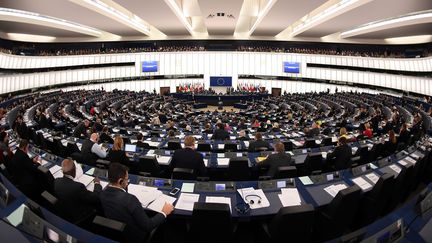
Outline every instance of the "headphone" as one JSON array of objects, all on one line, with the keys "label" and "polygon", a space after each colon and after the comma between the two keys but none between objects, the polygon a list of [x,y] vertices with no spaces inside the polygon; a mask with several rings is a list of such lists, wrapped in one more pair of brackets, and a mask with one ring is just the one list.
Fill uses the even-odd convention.
[{"label": "headphone", "polygon": [[251,205],[255,204],[255,201],[252,199],[248,200],[248,198],[252,197],[257,199],[256,203],[258,204],[262,204],[261,203],[262,198],[259,195],[255,194],[249,194],[251,195],[246,195],[244,199],[247,204]]}]

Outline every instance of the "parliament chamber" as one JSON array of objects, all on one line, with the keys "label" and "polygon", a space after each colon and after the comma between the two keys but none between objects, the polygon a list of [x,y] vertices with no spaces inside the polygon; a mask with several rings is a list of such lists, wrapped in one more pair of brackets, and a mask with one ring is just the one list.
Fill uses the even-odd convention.
[{"label": "parliament chamber", "polygon": [[432,3],[428,0],[344,0],[291,2],[279,0],[243,1],[180,1],[46,0],[34,1],[16,0],[0,4],[0,173],[0,242],[336,242],[432,242],[432,36],[430,32],[430,18]]}]

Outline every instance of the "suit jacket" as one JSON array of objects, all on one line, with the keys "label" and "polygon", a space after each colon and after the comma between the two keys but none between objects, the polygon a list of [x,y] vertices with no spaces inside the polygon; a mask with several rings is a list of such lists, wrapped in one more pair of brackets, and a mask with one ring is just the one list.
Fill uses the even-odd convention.
[{"label": "suit jacket", "polygon": [[295,164],[291,161],[291,157],[289,154],[285,153],[277,153],[275,154],[271,154],[263,161],[258,165],[261,167],[268,167],[267,175],[272,177],[272,178],[276,175],[278,167],[285,166],[290,166]]},{"label": "suit jacket", "polygon": [[256,149],[261,147],[265,147],[269,149],[270,149],[270,146],[268,142],[264,140],[254,140],[256,141],[251,141],[249,144],[249,145],[248,151],[252,152],[257,150]]},{"label": "suit jacket", "polygon": [[99,141],[102,143],[108,143],[113,144],[114,142],[112,138],[107,134],[105,133],[101,133],[100,138],[99,136]]},{"label": "suit jacket", "polygon": [[189,148],[185,148],[183,149],[179,149],[174,152],[172,160],[170,164],[171,171],[176,167],[180,168],[184,168],[193,169],[195,174],[199,176],[205,175],[206,174],[206,170],[203,158],[201,154]]},{"label": "suit jacket", "polygon": [[135,236],[135,242],[144,242],[150,232],[164,222],[165,218],[163,214],[158,213],[150,219],[138,199],[133,195],[123,191],[121,189],[108,186],[107,188],[100,193],[100,198],[105,217],[125,223],[130,230],[128,235],[132,240]]},{"label": "suit jacket", "polygon": [[37,168],[39,165],[35,163],[30,159],[28,155],[20,149],[17,149],[9,164],[11,169],[12,169],[11,173],[15,181],[23,192],[27,195],[27,194],[31,194],[33,196],[37,196],[43,191],[43,187],[41,179],[41,172]]},{"label": "suit jacket", "polygon": [[145,143],[141,141],[137,141],[136,145],[137,147],[146,148],[150,148],[149,144]]},{"label": "suit jacket", "polygon": [[102,190],[101,184],[95,184],[93,192],[87,190],[85,186],[81,183],[75,181],[67,177],[63,177],[55,179],[54,184],[54,190],[56,195],[59,200],[60,210],[62,215],[68,220],[72,222],[76,222],[77,220],[81,219],[90,213],[94,210],[100,208],[100,203],[99,194]]},{"label": "suit jacket", "polygon": [[341,169],[345,169],[350,167],[350,163],[352,154],[352,150],[350,146],[346,144],[346,145],[341,146],[337,146],[332,153],[327,154],[327,160],[334,160],[335,169],[339,170]]},{"label": "suit jacket", "polygon": [[310,129],[307,135],[309,137],[314,137],[319,135],[320,133],[320,132],[319,128],[312,128],[314,129]]},{"label": "suit jacket", "polygon": [[84,122],[80,122],[75,128],[72,135],[74,137],[80,138],[86,135],[86,131],[87,127],[86,129]]}]

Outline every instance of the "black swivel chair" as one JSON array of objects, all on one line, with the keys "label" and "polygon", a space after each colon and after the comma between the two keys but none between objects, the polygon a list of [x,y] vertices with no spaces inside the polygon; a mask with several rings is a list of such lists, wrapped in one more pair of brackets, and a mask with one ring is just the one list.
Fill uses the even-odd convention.
[{"label": "black swivel chair", "polygon": [[274,177],[272,178],[275,179],[292,178],[297,177],[297,168],[294,166],[281,166],[277,168],[277,171]]},{"label": "black swivel chair", "polygon": [[238,150],[237,148],[237,144],[235,143],[225,143],[224,146],[224,151],[227,152],[234,152]]},{"label": "black swivel chair", "polygon": [[234,225],[232,224],[229,204],[196,202],[193,209],[192,216],[189,233],[190,242],[232,242],[234,233]]},{"label": "black swivel chair", "polygon": [[125,241],[125,232],[126,224],[123,223],[112,219],[105,218],[100,216],[96,216],[93,221],[92,230],[95,233],[116,241],[121,242]]},{"label": "black swivel chair", "polygon": [[321,173],[323,169],[323,160],[321,152],[317,152],[315,153],[308,153],[304,163],[305,169],[307,170],[307,174],[314,174]]},{"label": "black swivel chair", "polygon": [[161,172],[161,169],[159,165],[155,156],[142,156],[138,158],[140,159],[137,163],[133,163],[134,167],[133,165],[134,171],[138,174],[144,175],[147,173],[149,176],[156,177],[160,176]]},{"label": "black swivel chair", "polygon": [[283,142],[285,149],[285,151],[292,151],[293,149],[293,143],[290,141],[285,141]]},{"label": "black swivel chair", "polygon": [[362,192],[359,186],[355,185],[340,191],[338,193],[328,205],[319,212],[318,219],[315,229],[317,234],[318,239],[315,240],[322,241],[329,240],[341,235],[346,231],[353,221],[358,209],[359,202],[361,198],[361,194]]},{"label": "black swivel chair", "polygon": [[198,143],[197,147],[197,151],[204,152],[209,152],[213,149],[211,149],[211,144],[207,143]]},{"label": "black swivel chair", "polygon": [[263,223],[264,230],[270,238],[269,242],[285,242],[289,239],[290,242],[310,242],[312,239],[313,228],[315,219],[315,214],[314,207],[309,204],[296,206],[284,207],[279,210],[277,214],[271,221],[268,225]]},{"label": "black swivel chair", "polygon": [[307,139],[304,143],[303,147],[306,148],[316,148],[320,146],[315,142],[315,139]]},{"label": "black swivel chair", "polygon": [[242,180],[250,180],[251,178],[251,172],[249,168],[249,162],[247,157],[238,157],[234,158],[230,158],[229,164],[227,172],[227,180],[235,180],[233,181]]},{"label": "black swivel chair", "polygon": [[189,180],[196,180],[196,176],[193,169],[183,168],[174,168],[172,174],[172,179]]},{"label": "black swivel chair", "polygon": [[371,223],[379,217],[382,213],[389,200],[395,181],[394,176],[388,173],[381,176],[380,178],[371,190],[364,194],[362,201],[361,201],[356,219],[353,223],[355,229],[366,226]]},{"label": "black swivel chair", "polygon": [[168,141],[167,149],[170,150],[175,150],[183,148],[181,146],[181,145],[180,141],[176,141],[172,140],[173,141]]}]

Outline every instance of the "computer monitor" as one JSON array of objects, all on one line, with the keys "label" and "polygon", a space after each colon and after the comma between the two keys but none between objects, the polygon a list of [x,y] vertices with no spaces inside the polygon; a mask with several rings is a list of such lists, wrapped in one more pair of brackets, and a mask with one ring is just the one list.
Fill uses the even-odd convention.
[{"label": "computer monitor", "polygon": [[130,144],[126,144],[125,147],[125,151],[128,152],[136,152],[136,145]]}]

